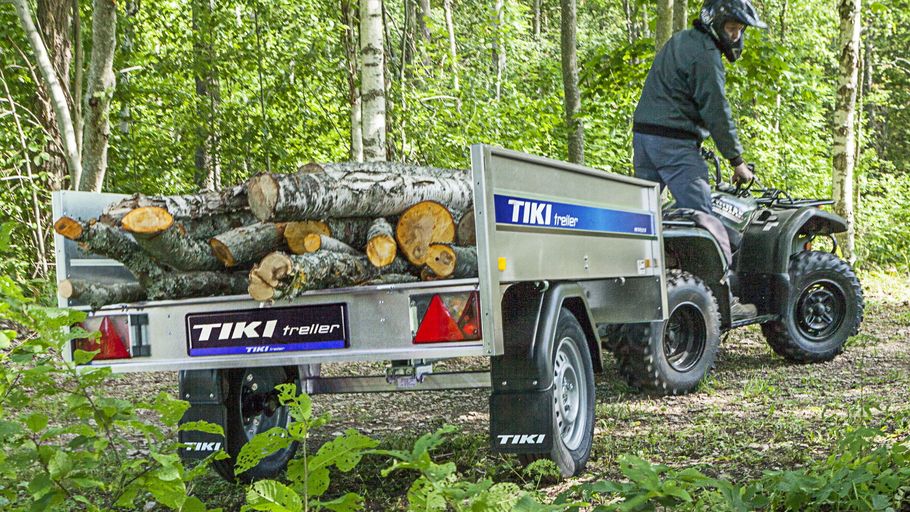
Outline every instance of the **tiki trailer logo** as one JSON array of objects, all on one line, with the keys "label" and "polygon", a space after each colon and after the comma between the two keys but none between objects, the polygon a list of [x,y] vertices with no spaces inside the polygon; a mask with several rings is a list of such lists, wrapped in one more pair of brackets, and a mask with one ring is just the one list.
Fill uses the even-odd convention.
[{"label": "tiki trailer logo", "polygon": [[344,348],[349,344],[346,304],[327,304],[276,308],[265,308],[228,312],[189,314],[185,317],[189,356],[266,353]]}]

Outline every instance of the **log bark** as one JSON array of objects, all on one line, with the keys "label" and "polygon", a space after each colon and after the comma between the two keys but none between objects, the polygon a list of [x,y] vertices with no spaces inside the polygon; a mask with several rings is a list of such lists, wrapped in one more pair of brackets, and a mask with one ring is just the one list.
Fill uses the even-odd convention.
[{"label": "log bark", "polygon": [[205,192],[193,195],[171,196],[146,196],[138,193],[106,207],[100,220],[111,225],[119,225],[122,218],[136,208],[152,206],[164,209],[176,219],[195,219],[219,214],[237,215],[248,207],[245,183],[220,192]]},{"label": "log bark", "polygon": [[451,214],[443,205],[432,201],[423,201],[407,209],[400,217],[396,227],[396,239],[403,255],[413,264],[419,266],[423,265],[426,259],[428,247],[434,243],[450,243],[454,241],[455,233],[455,224]]},{"label": "log bark", "polygon": [[246,272],[168,272],[154,279],[144,279],[140,281],[146,289],[150,300],[160,300],[164,299],[175,300],[185,298],[244,294],[248,286],[248,277]]},{"label": "log bark", "polygon": [[456,233],[456,242],[462,246],[471,246],[476,245],[476,231],[474,211],[473,208],[469,208],[461,217],[458,223]]},{"label": "log bark", "polygon": [[333,171],[327,168],[323,174],[261,175],[253,178],[249,185],[249,198],[251,210],[262,221],[285,221],[341,217],[379,217],[398,214],[415,203],[431,200],[444,204],[451,209],[460,211],[468,206],[472,199],[471,183],[466,176],[425,176],[391,173],[352,171]]},{"label": "log bark", "polygon": [[159,262],[181,271],[195,271],[218,270],[223,269],[224,265],[214,255],[206,242],[189,237],[182,226],[175,224],[169,228],[157,234],[149,235],[134,233],[135,242],[149,255]]},{"label": "log bark", "polygon": [[256,223],[251,225],[237,228],[215,236],[209,242],[212,253],[226,268],[261,260],[263,256],[280,248],[285,245],[285,224],[265,223]]},{"label": "log bark", "polygon": [[287,255],[283,253],[273,253],[268,256],[250,272],[250,280],[249,293],[255,300],[264,301],[282,298],[290,299],[296,297],[309,290],[348,286],[365,282],[375,278],[379,275],[377,271],[368,261],[365,256],[360,256],[344,253],[321,251],[322,252],[300,255]]},{"label": "log bark", "polygon": [[112,283],[104,284],[75,279],[67,279],[58,284],[58,291],[61,297],[68,299],[76,299],[91,306],[94,311],[106,305],[136,302],[145,300],[147,296],[146,291],[137,283]]},{"label": "log bark", "polygon": [[437,276],[441,278],[460,278],[477,277],[478,273],[476,247],[464,247],[442,244],[433,244],[429,246],[425,265]]},{"label": "log bark", "polygon": [[420,280],[418,277],[411,274],[385,274],[364,283],[364,285],[373,286],[378,285],[399,284],[401,283],[416,282]]},{"label": "log bark", "polygon": [[336,252],[362,256],[361,252],[353,248],[349,245],[335,238],[325,235],[312,233],[306,236],[304,242],[304,246],[308,254],[320,251]]},{"label": "log bark", "polygon": [[192,219],[181,219],[179,223],[185,228],[187,235],[195,239],[207,241],[213,237],[234,229],[253,224],[259,221],[248,210],[244,210],[233,213],[213,215]]},{"label": "log bark", "polygon": [[377,218],[371,225],[367,236],[366,253],[369,260],[375,267],[379,268],[386,267],[395,260],[397,253],[397,245],[391,225],[383,218]]},{"label": "log bark", "polygon": [[82,222],[69,217],[61,217],[55,224],[55,231],[64,237],[78,242],[81,248],[87,252],[111,258],[121,262],[135,276],[141,280],[147,276],[154,278],[164,273],[160,265],[144,252],[134,240],[126,233],[109,225],[98,222]]}]

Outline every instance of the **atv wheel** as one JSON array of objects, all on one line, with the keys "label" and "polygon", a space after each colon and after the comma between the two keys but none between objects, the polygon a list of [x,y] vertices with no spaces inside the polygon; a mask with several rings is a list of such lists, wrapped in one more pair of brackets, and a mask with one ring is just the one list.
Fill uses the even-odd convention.
[{"label": "atv wheel", "polygon": [[717,303],[712,293],[702,280],[686,272],[670,269],[667,276],[667,288],[669,313],[662,337],[651,336],[650,326],[645,324],[629,324],[624,326],[622,340],[616,352],[620,373],[632,387],[665,394],[683,394],[694,390],[711,368],[719,345],[720,321]]},{"label": "atv wheel", "polygon": [[580,474],[590,456],[593,442],[595,398],[592,360],[584,332],[575,316],[564,307],[560,312],[556,329],[553,357],[553,424],[549,434],[553,439],[553,447],[550,453],[538,454],[521,454],[518,459],[525,465],[539,459],[548,458],[556,464],[564,478]]},{"label": "atv wheel", "polygon": [[793,255],[789,267],[791,290],[786,311],[781,320],[764,323],[761,330],[769,344],[776,353],[793,362],[805,363],[829,361],[842,352],[844,344],[849,337],[856,334],[863,319],[864,303],[862,288],[854,272],[847,263],[830,253],[808,251]]},{"label": "atv wheel", "polygon": [[277,427],[287,428],[291,420],[288,408],[280,405],[274,387],[283,383],[296,383],[299,389],[298,367],[254,367],[252,368],[224,370],[222,376],[227,386],[227,422],[225,430],[226,450],[231,458],[213,461],[212,466],[218,474],[228,481],[250,482],[254,480],[274,477],[281,473],[297,450],[297,442],[262,459],[258,465],[240,474],[235,474],[234,469],[238,455],[243,445],[249,442],[255,435]]}]

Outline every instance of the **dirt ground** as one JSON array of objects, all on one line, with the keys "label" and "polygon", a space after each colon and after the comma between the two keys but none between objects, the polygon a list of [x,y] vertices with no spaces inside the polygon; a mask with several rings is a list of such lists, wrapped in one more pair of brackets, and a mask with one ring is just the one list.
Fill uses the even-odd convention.
[{"label": "dirt ground", "polygon": [[[862,333],[850,340],[845,353],[826,364],[794,365],[773,354],[756,326],[731,332],[723,340],[714,371],[697,392],[681,397],[643,396],[622,385],[611,356],[606,357],[605,372],[596,377],[597,415],[594,450],[585,475],[570,482],[544,482],[542,490],[550,495],[577,481],[620,477],[616,461],[620,454],[631,453],[652,461],[678,467],[695,467],[706,473],[743,481],[760,475],[763,470],[792,468],[833,453],[844,426],[862,421],[878,426],[909,421],[910,408],[910,288],[906,277],[866,274],[863,279],[867,303]],[[522,473],[515,459],[490,453],[488,437],[488,390],[456,391],[330,395],[314,396],[314,411],[331,413],[332,422],[314,437],[315,444],[347,428],[355,428],[379,440],[386,447],[408,447],[417,437],[446,423],[457,425],[459,433],[436,457],[454,461],[466,478],[490,477],[528,485],[528,477]],[[385,479],[378,475],[386,460],[368,460],[349,475],[338,475],[330,492],[361,492],[372,510],[399,508],[408,485],[407,475]],[[122,395],[136,397],[167,391],[176,393],[176,373],[133,374],[122,382]],[[214,474],[199,484],[197,495],[210,505],[233,510],[241,505],[244,487],[222,483]],[[324,375],[380,373],[382,365],[359,364],[324,366]],[[483,367],[485,360],[477,359],[450,365]]]}]

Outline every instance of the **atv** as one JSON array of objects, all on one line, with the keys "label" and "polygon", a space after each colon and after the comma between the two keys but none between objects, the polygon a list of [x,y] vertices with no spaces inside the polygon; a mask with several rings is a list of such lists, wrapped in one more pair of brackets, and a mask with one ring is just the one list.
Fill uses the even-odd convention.
[{"label": "atv", "polygon": [[[663,210],[663,233],[667,286],[667,320],[660,333],[650,324],[607,325],[602,332],[617,360],[620,373],[632,387],[667,394],[680,394],[694,390],[712,368],[722,332],[757,323],[774,352],[795,363],[828,362],[843,351],[846,340],[857,333],[863,318],[864,300],[861,285],[850,265],[835,254],[838,245],[833,235],[847,230],[842,217],[821,209],[834,201],[819,199],[794,199],[780,189],[757,187],[755,180],[744,186],[723,182],[719,158],[707,150],[702,156],[714,162],[713,215],[670,207]],[[731,307],[735,296],[743,303],[755,305],[758,313],[747,318],[731,318]],[[812,249],[815,241],[830,238],[830,253]],[[718,240],[728,237],[732,252],[728,254]]]}]

